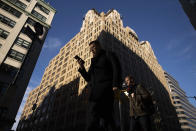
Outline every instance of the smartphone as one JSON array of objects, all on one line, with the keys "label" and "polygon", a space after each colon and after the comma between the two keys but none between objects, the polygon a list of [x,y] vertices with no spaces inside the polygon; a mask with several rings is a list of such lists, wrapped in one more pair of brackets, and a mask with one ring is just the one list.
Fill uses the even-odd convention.
[{"label": "smartphone", "polygon": [[83,65],[85,63],[84,60],[82,60],[77,54],[74,58],[78,61],[81,60]]}]

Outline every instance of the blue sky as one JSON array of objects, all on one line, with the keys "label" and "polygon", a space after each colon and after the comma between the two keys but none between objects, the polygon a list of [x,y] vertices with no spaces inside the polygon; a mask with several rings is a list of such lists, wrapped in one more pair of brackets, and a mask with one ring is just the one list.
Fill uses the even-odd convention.
[{"label": "blue sky", "polygon": [[[46,2],[49,2],[57,11],[52,23],[52,27],[49,32],[43,48],[37,63],[26,92],[24,98],[17,116],[18,120],[21,113],[27,96],[30,90],[34,89],[40,82],[45,69],[52,58],[58,53],[60,48],[64,46],[67,42],[79,32],[82,24],[82,19],[89,9],[95,8],[99,12],[105,11],[105,13],[112,8],[117,10],[123,17],[124,26],[129,26],[134,29],[138,36],[140,41],[144,40],[148,40],[150,42],[156,56],[161,66],[178,81],[180,86],[187,94],[187,96],[196,96],[196,88],[194,88],[196,84],[196,61],[194,57],[196,57],[196,51],[194,51],[196,48],[196,32],[190,22],[188,18],[184,12],[178,0],[112,0],[99,0],[95,1],[91,0],[73,0],[68,2],[67,0],[46,0]],[[189,99],[192,104],[196,106],[196,101],[193,99]]]}]

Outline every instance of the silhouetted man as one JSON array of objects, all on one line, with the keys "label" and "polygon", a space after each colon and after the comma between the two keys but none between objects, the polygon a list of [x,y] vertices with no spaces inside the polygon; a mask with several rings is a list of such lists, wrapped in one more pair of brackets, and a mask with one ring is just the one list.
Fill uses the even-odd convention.
[{"label": "silhouetted man", "polygon": [[125,78],[125,82],[127,86],[127,90],[129,98],[130,108],[130,131],[135,131],[137,123],[138,124],[139,124],[142,129],[142,131],[151,131],[150,116],[152,113],[153,112],[151,95],[150,94],[147,90],[148,89],[144,88],[141,84],[136,84],[134,79],[132,76],[128,76]]},{"label": "silhouetted man", "polygon": [[112,131],[115,131],[116,129],[115,123],[113,117],[113,112],[114,92],[118,88],[120,83],[119,82],[119,64],[116,58],[113,53],[104,51],[101,47],[99,41],[97,40],[95,41],[90,42],[89,47],[90,45],[90,52],[92,52],[93,56],[91,60],[91,64],[89,69],[88,72],[86,71],[83,63],[82,60],[78,60],[78,62],[80,66],[79,70],[78,70],[86,81],[90,83],[91,87],[91,90],[89,95],[89,99],[91,106],[91,110],[92,120],[89,125],[88,130],[89,131],[98,131],[102,130],[101,126],[102,126],[106,129],[112,129]]}]

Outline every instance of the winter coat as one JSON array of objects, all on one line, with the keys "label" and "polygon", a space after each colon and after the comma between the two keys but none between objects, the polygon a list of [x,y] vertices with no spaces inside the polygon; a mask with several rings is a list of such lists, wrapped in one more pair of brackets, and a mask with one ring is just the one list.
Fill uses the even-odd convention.
[{"label": "winter coat", "polygon": [[88,72],[84,69],[79,68],[78,72],[79,71],[83,77],[90,85],[91,90],[89,96],[89,100],[92,101],[96,102],[101,101],[106,101],[104,102],[110,101],[114,99],[112,87],[119,87],[120,85],[120,67],[117,59],[113,53],[111,52],[107,52],[103,50],[102,49],[98,56],[95,57],[91,59],[91,64],[89,68]]},{"label": "winter coat", "polygon": [[[133,87],[135,89],[131,92],[129,94],[130,110],[130,116],[135,116],[133,117],[148,115],[152,114],[153,105],[152,103],[152,99],[150,93],[146,90],[148,89],[144,88],[141,84],[138,84]],[[131,93],[133,92],[134,94],[134,95],[132,98]]]}]

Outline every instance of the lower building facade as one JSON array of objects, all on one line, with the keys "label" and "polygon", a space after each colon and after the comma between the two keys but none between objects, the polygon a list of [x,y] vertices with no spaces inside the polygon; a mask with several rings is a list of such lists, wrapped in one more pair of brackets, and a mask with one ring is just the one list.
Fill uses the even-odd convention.
[{"label": "lower building facade", "polygon": [[172,98],[172,103],[176,110],[177,115],[179,120],[179,122],[183,131],[196,131],[196,109],[188,100],[188,96],[186,96],[186,94],[180,87],[177,81],[170,75],[166,72],[164,73],[170,90],[171,100]]}]

